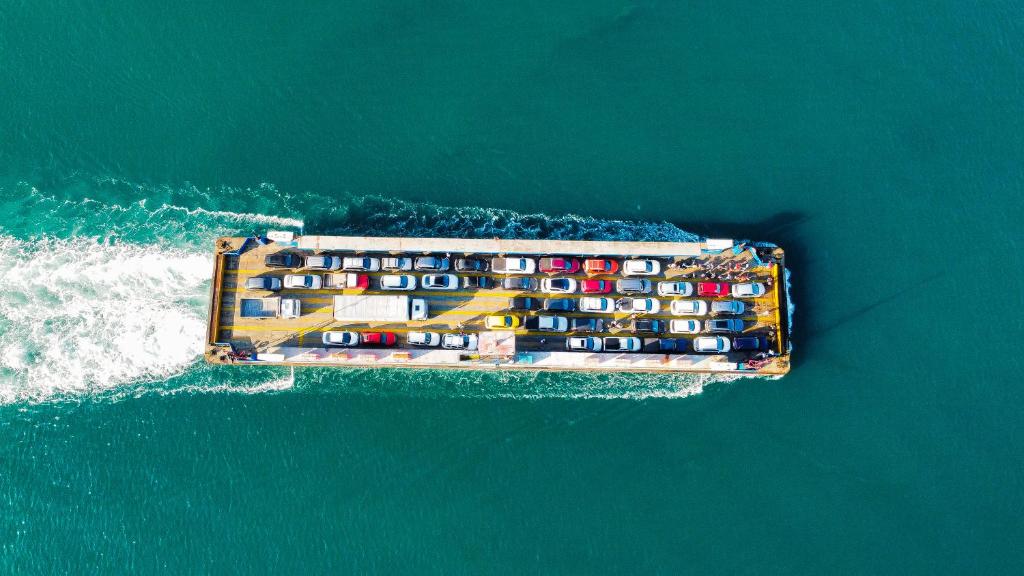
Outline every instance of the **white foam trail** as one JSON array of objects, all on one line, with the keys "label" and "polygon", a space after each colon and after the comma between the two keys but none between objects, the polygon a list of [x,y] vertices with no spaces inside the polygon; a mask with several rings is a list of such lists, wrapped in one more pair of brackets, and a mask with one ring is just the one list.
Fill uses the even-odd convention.
[{"label": "white foam trail", "polygon": [[160,380],[183,370],[201,354],[206,322],[204,308],[211,266],[210,257],[154,246],[103,244],[87,238],[24,240],[0,235],[0,250],[6,256],[0,263],[0,282],[5,289],[0,293],[0,403],[39,401],[87,392],[102,392],[130,382]]},{"label": "white foam trail", "polygon": [[248,222],[285,227],[304,228],[304,222],[298,219],[253,213],[244,213],[216,210],[212,211],[201,208],[192,209],[163,203],[161,207],[151,212],[155,216],[164,211],[179,211],[191,216],[206,216],[236,222]]}]

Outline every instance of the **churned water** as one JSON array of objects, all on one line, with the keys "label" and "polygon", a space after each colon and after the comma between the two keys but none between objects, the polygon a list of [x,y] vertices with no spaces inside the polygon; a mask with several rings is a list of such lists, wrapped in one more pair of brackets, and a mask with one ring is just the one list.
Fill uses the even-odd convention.
[{"label": "churned water", "polygon": [[[0,558],[2,573],[492,573],[1009,574],[1024,570],[1024,428],[1021,223],[1024,176],[1024,7],[1018,2],[790,3],[736,2],[365,2],[165,4],[65,1],[0,4]],[[213,238],[268,229],[332,233],[544,238],[682,240],[708,235],[771,241],[786,247],[793,275],[795,367],[783,381],[651,376],[300,370],[206,366],[200,362]]]}]

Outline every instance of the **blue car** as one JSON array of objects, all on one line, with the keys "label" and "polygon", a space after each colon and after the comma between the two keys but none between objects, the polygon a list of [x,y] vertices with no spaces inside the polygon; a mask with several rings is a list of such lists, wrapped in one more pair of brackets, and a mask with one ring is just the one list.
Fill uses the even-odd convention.
[{"label": "blue car", "polygon": [[732,344],[733,350],[753,350],[757,351],[763,349],[765,345],[765,339],[755,336],[753,337],[738,337],[733,339]]}]

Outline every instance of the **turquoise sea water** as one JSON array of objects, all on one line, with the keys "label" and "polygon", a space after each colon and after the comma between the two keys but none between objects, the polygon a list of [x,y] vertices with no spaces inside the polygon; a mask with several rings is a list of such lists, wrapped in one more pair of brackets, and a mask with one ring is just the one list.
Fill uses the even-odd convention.
[{"label": "turquoise sea water", "polygon": [[[543,574],[1010,574],[1024,571],[1024,394],[1021,387],[1024,150],[1024,7],[1018,2],[873,2],[838,6],[817,2],[336,2],[106,3],[0,2],[0,468],[0,574],[280,573]],[[209,367],[199,362],[213,237],[300,226],[309,232],[518,237],[684,239],[694,234],[772,241],[788,249],[795,304],[795,370],[782,381],[717,381],[629,375],[509,375],[422,372],[318,371]]]}]

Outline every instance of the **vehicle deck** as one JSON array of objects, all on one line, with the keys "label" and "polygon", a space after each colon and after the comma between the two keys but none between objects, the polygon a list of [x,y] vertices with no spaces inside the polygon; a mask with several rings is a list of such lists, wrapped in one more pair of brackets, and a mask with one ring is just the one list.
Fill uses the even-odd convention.
[{"label": "vehicle deck", "polygon": [[[783,251],[777,248],[760,248],[760,265],[751,246],[724,249],[704,243],[593,242],[530,240],[487,240],[302,236],[290,242],[258,242],[250,238],[222,238],[217,241],[206,357],[212,363],[239,363],[344,366],[406,366],[424,368],[531,369],[682,372],[718,372],[781,376],[790,369]],[[560,277],[617,280],[623,275],[548,274],[514,275],[455,272],[454,259],[467,256],[487,260],[498,255],[538,257],[557,255],[582,259],[600,256],[621,262],[627,258],[652,257],[662,262],[662,274],[647,277],[655,287],[658,281],[670,280],[738,282],[763,282],[768,288],[764,297],[745,299],[744,334],[764,336],[770,349],[759,355],[746,352],[712,354],[648,352],[658,338],[683,338],[689,341],[698,335],[669,334],[636,334],[630,331],[630,320],[637,318],[708,320],[725,316],[683,317],[668,314],[670,298],[656,293],[628,296],[660,299],[661,313],[648,315],[547,312],[506,312],[509,297],[575,298],[584,296],[625,297],[621,294],[548,294],[501,289],[503,277]],[[286,274],[324,274],[313,270],[266,268],[265,257],[280,250],[302,255],[325,254],[337,256],[450,256],[453,269],[447,272],[460,276],[486,276],[494,278],[496,288],[480,289],[392,291],[379,290],[379,276],[397,273],[421,276],[427,272],[369,272],[369,290],[336,289],[305,290],[285,289],[275,293],[245,290],[245,279],[256,276],[282,277]],[[543,314],[604,319],[603,333],[557,333],[515,329],[501,353],[407,346],[405,335],[411,331],[485,334],[484,317],[505,312],[519,316]],[[429,317],[423,321],[355,323],[334,321],[333,297],[338,294],[406,295],[428,301]],[[645,346],[641,352],[566,352],[565,336],[640,336]],[[242,317],[240,299],[271,296],[300,299],[303,314],[295,319]],[[390,347],[324,348],[321,338],[325,330],[396,333],[397,345]],[[723,278],[706,278],[707,274],[727,275]],[[716,300],[695,295],[686,299]]]}]

